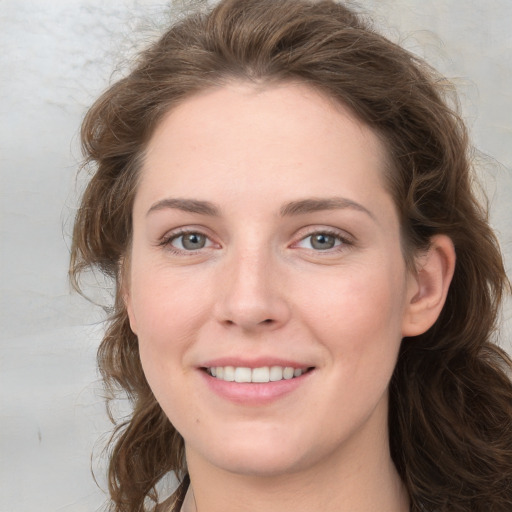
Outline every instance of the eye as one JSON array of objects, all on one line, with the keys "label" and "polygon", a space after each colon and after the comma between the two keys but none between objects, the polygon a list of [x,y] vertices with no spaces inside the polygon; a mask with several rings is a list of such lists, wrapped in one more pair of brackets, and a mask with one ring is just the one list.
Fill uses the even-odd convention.
[{"label": "eye", "polygon": [[317,232],[309,235],[300,240],[297,245],[299,247],[308,249],[312,249],[316,251],[326,251],[348,243],[344,238],[337,234],[328,232]]},{"label": "eye", "polygon": [[179,250],[184,251],[190,251],[199,250],[208,247],[212,245],[212,243],[207,236],[199,232],[187,232],[183,233],[179,233],[173,235],[165,241],[165,244]]}]

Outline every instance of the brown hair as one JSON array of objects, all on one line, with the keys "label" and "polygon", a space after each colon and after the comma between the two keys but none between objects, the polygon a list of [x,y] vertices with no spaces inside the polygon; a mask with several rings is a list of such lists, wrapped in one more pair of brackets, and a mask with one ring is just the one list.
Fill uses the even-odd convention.
[{"label": "brown hair", "polygon": [[404,340],[390,387],[390,443],[393,460],[408,490],[413,511],[485,511],[504,512],[512,510],[512,386],[509,375],[511,360],[491,341],[503,293],[510,291],[497,241],[489,226],[485,209],[478,203],[472,190],[471,154],[464,125],[446,98],[450,85],[419,59],[375,32],[368,21],[343,5],[331,1],[273,0],[224,0],[208,13],[195,13],[173,26],[141,56],[132,72],[107,90],[89,110],[82,127],[82,140],[86,161],[96,167],[85,193],[75,221],[70,274],[77,288],[80,273],[87,268],[97,268],[114,279],[118,287],[114,310],[98,354],[99,367],[110,391],[124,390],[133,402],[133,415],[117,426],[111,442],[109,485],[113,512],[143,511],[154,507],[158,500],[155,484],[170,470],[185,479],[175,493],[173,510],[178,510],[188,484],[182,438],[166,418],[148,386],[139,359],[137,339],[129,327],[126,310],[119,292],[118,269],[130,246],[132,204],[146,144],[163,115],[178,103],[195,92],[236,79],[261,83],[300,81],[345,104],[384,140],[390,155],[388,182],[401,218],[405,258],[412,265],[414,252],[427,247],[432,236],[443,232],[453,240],[457,256],[455,273],[443,311],[434,326],[423,335]]}]

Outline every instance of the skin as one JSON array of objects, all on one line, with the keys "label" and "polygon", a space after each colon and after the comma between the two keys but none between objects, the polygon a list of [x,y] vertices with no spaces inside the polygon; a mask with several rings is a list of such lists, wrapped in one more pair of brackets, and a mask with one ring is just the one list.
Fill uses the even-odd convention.
[{"label": "skin", "polygon": [[[389,385],[402,337],[418,334],[432,325],[443,306],[455,259],[450,240],[437,236],[430,251],[420,257],[417,274],[408,272],[402,255],[398,214],[384,183],[385,148],[377,136],[346,109],[300,83],[265,87],[235,83],[190,97],[167,115],[150,140],[133,209],[133,242],[126,271],[125,298],[132,329],[138,335],[142,365],[151,388],[172,423],[184,437],[192,490],[183,509],[205,511],[407,511],[408,500],[389,455],[387,422]],[[262,404],[230,400],[213,392],[201,367],[209,360],[224,358],[286,358],[314,368],[293,391]],[[205,236],[203,248],[188,251],[180,234],[182,228]],[[334,247],[318,249],[310,236],[325,233],[333,237]],[[320,209],[302,201],[314,198],[338,201]],[[215,211],[200,210],[196,203],[178,203],[175,199],[206,201]]]}]

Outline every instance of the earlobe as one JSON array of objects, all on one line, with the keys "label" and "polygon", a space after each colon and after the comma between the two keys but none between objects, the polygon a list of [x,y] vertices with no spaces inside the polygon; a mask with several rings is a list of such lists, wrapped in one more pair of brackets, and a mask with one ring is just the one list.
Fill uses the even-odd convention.
[{"label": "earlobe", "polygon": [[137,328],[134,313],[133,315],[133,310],[130,298],[130,296],[126,294],[123,294],[123,299],[127,313],[127,314],[132,332],[136,335],[137,335]]},{"label": "earlobe", "polygon": [[119,292],[125,307],[132,332],[137,335],[137,329],[131,301],[129,277],[128,275],[129,271],[129,263],[128,258],[123,257],[119,262],[117,276]]},{"label": "earlobe", "polygon": [[456,257],[452,240],[447,235],[437,235],[432,238],[429,249],[416,258],[416,271],[414,275],[411,274],[406,307],[404,314],[402,330],[402,337],[416,336],[425,332],[433,325],[439,316],[445,303],[451,281],[454,273]]}]

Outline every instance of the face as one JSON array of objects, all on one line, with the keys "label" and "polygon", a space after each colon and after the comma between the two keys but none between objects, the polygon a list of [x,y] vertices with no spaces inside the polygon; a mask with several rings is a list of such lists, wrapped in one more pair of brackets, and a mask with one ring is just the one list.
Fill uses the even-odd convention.
[{"label": "face", "polygon": [[411,286],[401,250],[398,216],[384,182],[385,151],[378,137],[343,108],[303,85],[291,84],[262,88],[241,84],[233,84],[189,98],[165,117],[150,141],[133,210],[133,239],[125,293],[131,325],[139,340],[141,360],[149,384],[166,414],[185,440],[187,457],[212,466],[240,473],[272,475],[303,470],[328,461],[363,457],[387,444],[387,388],[398,354]]}]

